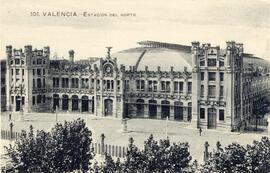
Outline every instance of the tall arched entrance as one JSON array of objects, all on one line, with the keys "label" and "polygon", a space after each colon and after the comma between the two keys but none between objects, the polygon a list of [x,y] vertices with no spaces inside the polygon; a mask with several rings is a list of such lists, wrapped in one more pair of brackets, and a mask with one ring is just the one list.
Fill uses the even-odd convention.
[{"label": "tall arched entrance", "polygon": [[104,110],[105,116],[112,116],[113,114],[113,100],[109,99],[105,99],[104,104]]},{"label": "tall arched entrance", "polygon": [[89,101],[88,96],[82,96],[81,103],[81,111],[84,112],[88,112],[89,110]]},{"label": "tall arched entrance", "polygon": [[78,96],[77,95],[73,95],[71,99],[72,99],[72,111],[74,111],[79,110],[78,101]]},{"label": "tall arched entrance", "polygon": [[155,100],[149,100],[148,104],[149,102],[149,118],[156,118],[157,116],[157,101]]},{"label": "tall arched entrance", "polygon": [[53,94],[53,108],[55,111],[57,106],[59,109],[59,95],[57,94]]},{"label": "tall arched entrance", "polygon": [[170,116],[170,102],[166,100],[162,100],[164,101],[161,101],[161,118],[165,118]]},{"label": "tall arched entrance", "polygon": [[174,102],[174,119],[177,120],[182,121],[183,119],[183,103],[179,101],[175,101],[177,102]]},{"label": "tall arched entrance", "polygon": [[140,99],[139,98],[136,102],[136,109],[137,107],[136,115],[142,117],[144,116],[144,100]]},{"label": "tall arched entrance", "polygon": [[68,95],[63,95],[62,98],[62,110],[68,110],[69,105],[68,104]]}]

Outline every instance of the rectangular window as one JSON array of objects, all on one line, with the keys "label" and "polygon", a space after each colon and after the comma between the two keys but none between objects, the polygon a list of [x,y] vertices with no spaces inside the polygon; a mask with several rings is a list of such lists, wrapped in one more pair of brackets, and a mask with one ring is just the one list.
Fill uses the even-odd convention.
[{"label": "rectangular window", "polygon": [[161,81],[161,92],[170,92],[170,82],[168,81]]},{"label": "rectangular window", "polygon": [[39,64],[37,65],[42,64],[42,60],[41,59],[37,59],[37,64]]},{"label": "rectangular window", "polygon": [[11,75],[15,74],[14,73],[12,68],[11,71]]},{"label": "rectangular window", "polygon": [[224,73],[222,71],[220,74],[220,81],[224,81]]},{"label": "rectangular window", "polygon": [[215,98],[216,94],[216,86],[214,85],[209,85],[208,88],[208,94],[210,98]]},{"label": "rectangular window", "polygon": [[192,92],[192,83],[190,82],[188,82],[188,94],[191,94]]},{"label": "rectangular window", "polygon": [[224,121],[224,110],[219,110],[219,119],[220,121]]},{"label": "rectangular window", "polygon": [[41,73],[41,69],[37,69],[37,75],[39,75],[40,77]]},{"label": "rectangular window", "polygon": [[33,79],[33,88],[37,87],[35,85],[35,79]]},{"label": "rectangular window", "polygon": [[43,75],[45,75],[45,69],[43,69]]},{"label": "rectangular window", "polygon": [[205,80],[204,79],[204,72],[201,72],[201,81]]},{"label": "rectangular window", "polygon": [[32,104],[35,105],[35,96],[32,96]]},{"label": "rectangular window", "polygon": [[204,85],[201,85],[201,96],[204,96]]},{"label": "rectangular window", "polygon": [[125,90],[128,91],[129,91],[129,87],[130,89],[129,84],[129,80],[125,80]]},{"label": "rectangular window", "polygon": [[43,79],[43,87],[45,87],[46,86],[45,79],[44,77]]},{"label": "rectangular window", "polygon": [[41,88],[42,84],[41,86],[41,79],[39,77],[37,80],[37,88]]},{"label": "rectangular window", "polygon": [[208,75],[209,81],[215,81],[216,79],[216,73],[214,72],[209,72]]},{"label": "rectangular window", "polygon": [[22,76],[24,76],[24,69],[22,69]]},{"label": "rectangular window", "polygon": [[145,89],[145,81],[143,80],[136,80],[136,87],[137,91],[144,91]]},{"label": "rectangular window", "polygon": [[20,69],[16,69],[16,75],[19,75],[20,73]]},{"label": "rectangular window", "polygon": [[219,66],[222,67],[224,66],[224,61],[219,61]]},{"label": "rectangular window", "polygon": [[32,70],[33,76],[35,75],[35,69]]},{"label": "rectangular window", "polygon": [[11,96],[11,104],[14,104],[14,96]]},{"label": "rectangular window", "polygon": [[179,85],[179,89],[180,93],[183,93],[183,87],[184,83],[182,82],[180,82]]},{"label": "rectangular window", "polygon": [[41,103],[42,98],[41,95],[38,95],[37,98],[37,103]]},{"label": "rectangular window", "polygon": [[200,61],[200,66],[205,66],[205,60],[201,60],[203,61]]},{"label": "rectangular window", "polygon": [[177,93],[179,92],[179,82],[174,82],[174,92]]},{"label": "rectangular window", "polygon": [[15,59],[15,63],[16,65],[20,64],[20,59]]},{"label": "rectangular window", "polygon": [[212,58],[209,58],[208,61],[208,66],[216,66],[216,59]]},{"label": "rectangular window", "polygon": [[200,108],[200,119],[205,119],[205,109],[204,108]]},{"label": "rectangular window", "polygon": [[158,87],[157,81],[153,81],[153,91],[156,92],[157,92],[157,85]]},{"label": "rectangular window", "polygon": [[140,89],[140,80],[136,80],[136,88],[138,92]]},{"label": "rectangular window", "polygon": [[223,97],[224,95],[224,87],[222,86],[220,86],[220,97]]}]

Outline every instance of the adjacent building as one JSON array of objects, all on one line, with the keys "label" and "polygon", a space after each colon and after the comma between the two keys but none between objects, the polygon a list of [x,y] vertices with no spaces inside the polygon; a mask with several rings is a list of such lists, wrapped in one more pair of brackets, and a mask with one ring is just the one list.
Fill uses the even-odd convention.
[{"label": "adjacent building", "polygon": [[11,111],[42,112],[54,110],[72,113],[87,113],[99,116],[111,116],[116,118],[131,117],[162,119],[169,117],[169,120],[189,122],[191,126],[204,128],[226,130],[236,130],[247,125],[252,114],[254,103],[270,93],[269,62],[244,52],[243,44],[232,41],[226,43],[224,50],[218,46],[196,42],[192,42],[191,46],[150,41],[143,41],[138,43],[141,46],[111,54],[111,47],[107,47],[107,57],[87,60],[74,61],[75,54],[74,50],[69,50],[69,60],[50,59],[50,48],[45,46],[42,50],[34,49],[30,46],[25,46],[24,50],[20,49],[14,49],[10,46],[6,47],[7,58],[6,65],[6,91],[6,109]]}]

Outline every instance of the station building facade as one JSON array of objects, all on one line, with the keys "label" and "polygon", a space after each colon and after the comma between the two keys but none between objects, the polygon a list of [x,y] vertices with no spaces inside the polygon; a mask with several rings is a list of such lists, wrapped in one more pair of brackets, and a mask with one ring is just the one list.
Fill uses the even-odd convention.
[{"label": "station building facade", "polygon": [[32,50],[32,46],[26,46],[22,49],[13,49],[11,45],[6,47],[7,58],[6,63],[6,89],[6,110],[12,111],[35,112],[43,112],[55,110],[62,112],[77,113],[87,113],[99,116],[109,116],[117,118],[130,117],[161,119],[169,118],[170,120],[188,122],[194,127],[225,130],[236,130],[247,124],[252,114],[254,100],[270,94],[269,62],[245,53],[244,52],[243,44],[232,41],[226,43],[226,47],[222,49],[218,46],[196,42],[192,42],[191,46],[150,41],[143,41],[138,43],[140,46],[111,54],[111,47],[107,47],[107,55],[103,58],[74,61],[75,54],[73,50],[69,50],[69,58],[65,60],[50,59],[50,47]]}]

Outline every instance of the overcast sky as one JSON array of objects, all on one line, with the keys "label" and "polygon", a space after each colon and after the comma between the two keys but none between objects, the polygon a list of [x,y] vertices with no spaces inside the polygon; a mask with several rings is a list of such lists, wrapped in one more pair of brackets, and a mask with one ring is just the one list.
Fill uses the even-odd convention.
[{"label": "overcast sky", "polygon": [[[240,0],[236,1],[224,0],[191,0],[187,1],[173,0],[169,1],[153,0],[149,1],[141,0],[132,1],[124,0],[100,0],[96,1],[90,0],[70,1],[28,0],[24,1],[18,0],[1,0],[1,50],[0,54],[1,58],[5,58],[5,46],[10,44],[17,48],[21,48],[27,44],[32,44],[34,48],[41,48],[47,45],[51,47],[52,56],[56,52],[59,57],[68,57],[68,49],[74,49],[76,59],[88,57],[104,56],[106,52],[105,46],[113,46],[113,52],[136,46],[136,42],[144,40],[150,40],[167,42],[190,45],[191,41],[207,42],[224,47],[227,40],[233,40],[244,43],[245,52],[252,53],[260,57],[267,58],[270,62],[270,1],[248,0]],[[84,12],[93,13],[114,13],[118,14],[125,13],[135,13],[136,17],[85,17],[81,16],[73,17],[56,17],[42,16],[44,12],[58,12],[75,12],[80,15]],[[39,12],[41,16],[35,17],[31,16],[29,12]]]}]

